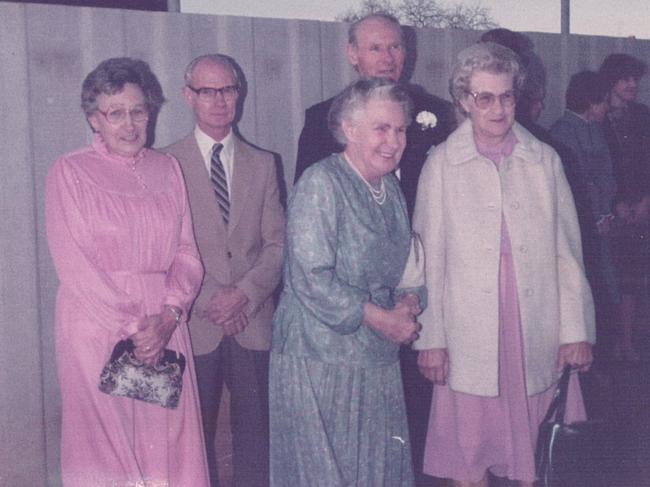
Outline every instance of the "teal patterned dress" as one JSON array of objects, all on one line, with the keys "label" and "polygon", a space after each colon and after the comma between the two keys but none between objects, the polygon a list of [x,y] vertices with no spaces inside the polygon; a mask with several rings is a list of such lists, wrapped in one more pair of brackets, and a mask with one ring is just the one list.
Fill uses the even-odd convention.
[{"label": "teal patterned dress", "polygon": [[398,346],[362,323],[364,304],[369,301],[384,308],[393,308],[396,297],[396,291],[408,254],[410,231],[404,198],[394,175],[383,176],[388,197],[382,206],[375,202],[364,182],[340,155],[333,155],[308,168],[295,187],[289,205],[284,264],[284,288],[273,321],[273,339],[270,370],[271,482],[272,487],[413,486],[413,479],[408,432],[398,357]]}]

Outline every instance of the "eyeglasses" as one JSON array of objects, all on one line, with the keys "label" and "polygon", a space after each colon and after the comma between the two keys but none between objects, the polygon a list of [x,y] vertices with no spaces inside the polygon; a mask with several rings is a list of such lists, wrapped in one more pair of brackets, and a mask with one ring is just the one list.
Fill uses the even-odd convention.
[{"label": "eyeglasses", "polygon": [[196,94],[197,94],[200,100],[205,101],[210,101],[216,98],[218,94],[222,95],[225,99],[232,100],[237,94],[240,88],[236,85],[230,85],[219,88],[203,87],[197,88],[187,85],[188,88]]},{"label": "eyeglasses", "polygon": [[515,90],[510,90],[498,95],[488,92],[475,92],[467,91],[467,94],[473,97],[476,106],[481,110],[489,108],[493,106],[497,98],[498,98],[501,105],[506,108],[509,108],[515,105],[517,97]]},{"label": "eyeglasses", "polygon": [[133,122],[142,122],[148,120],[149,116],[149,112],[147,108],[143,107],[138,107],[130,110],[120,109],[113,109],[105,112],[97,108],[96,111],[102,114],[110,124],[115,125],[121,123],[126,119],[127,113],[129,114]]}]

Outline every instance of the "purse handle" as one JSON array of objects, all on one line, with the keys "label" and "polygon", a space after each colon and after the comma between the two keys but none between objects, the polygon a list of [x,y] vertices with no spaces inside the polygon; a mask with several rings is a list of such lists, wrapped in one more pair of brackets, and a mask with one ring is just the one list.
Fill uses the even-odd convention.
[{"label": "purse handle", "polygon": [[554,421],[564,424],[564,420],[566,407],[569,381],[571,370],[571,366],[567,364],[564,368],[556,389],[553,399],[543,420],[543,422],[550,422],[554,417]]}]

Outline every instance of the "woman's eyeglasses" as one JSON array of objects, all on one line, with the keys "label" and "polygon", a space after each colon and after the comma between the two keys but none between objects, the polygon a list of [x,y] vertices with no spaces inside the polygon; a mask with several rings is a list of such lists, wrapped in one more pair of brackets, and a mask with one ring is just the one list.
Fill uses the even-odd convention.
[{"label": "woman's eyeglasses", "polygon": [[503,107],[509,108],[515,105],[517,97],[515,90],[510,90],[498,95],[488,92],[475,92],[467,91],[467,94],[473,97],[475,105],[481,110],[491,108],[497,99]]},{"label": "woman's eyeglasses", "polygon": [[138,107],[130,110],[122,109],[110,109],[107,111],[103,111],[98,108],[95,110],[102,114],[110,124],[118,124],[124,121],[129,113],[132,122],[142,122],[148,120],[149,116],[149,110],[143,107]]}]

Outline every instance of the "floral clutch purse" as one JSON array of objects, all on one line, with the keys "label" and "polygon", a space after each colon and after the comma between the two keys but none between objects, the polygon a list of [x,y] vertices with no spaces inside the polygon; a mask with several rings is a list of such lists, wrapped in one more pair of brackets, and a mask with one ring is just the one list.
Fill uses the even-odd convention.
[{"label": "floral clutch purse", "polygon": [[137,360],[134,354],[134,346],[132,340],[128,339],[117,342],[110,359],[103,369],[100,375],[99,389],[104,393],[115,396],[122,396],[147,402],[171,409],[175,409],[178,405],[182,389],[182,377],[185,367],[186,360],[184,355],[165,348],[163,356],[155,366],[148,366]]}]

